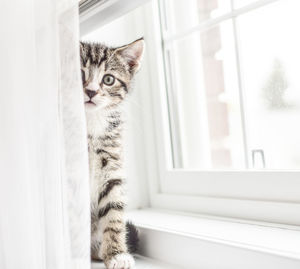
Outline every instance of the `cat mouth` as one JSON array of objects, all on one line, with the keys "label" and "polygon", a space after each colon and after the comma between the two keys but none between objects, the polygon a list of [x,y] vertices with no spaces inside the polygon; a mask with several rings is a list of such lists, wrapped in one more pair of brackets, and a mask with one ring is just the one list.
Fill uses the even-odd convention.
[{"label": "cat mouth", "polygon": [[93,101],[89,100],[90,101],[86,101],[85,104],[92,105],[96,105]]}]

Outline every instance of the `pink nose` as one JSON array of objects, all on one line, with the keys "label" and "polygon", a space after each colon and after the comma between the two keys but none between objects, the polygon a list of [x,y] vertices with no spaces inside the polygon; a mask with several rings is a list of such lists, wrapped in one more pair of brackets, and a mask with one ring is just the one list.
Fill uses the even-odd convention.
[{"label": "pink nose", "polygon": [[97,83],[93,82],[90,83],[85,87],[86,89],[91,91],[95,91],[95,92],[99,90],[99,85]]}]

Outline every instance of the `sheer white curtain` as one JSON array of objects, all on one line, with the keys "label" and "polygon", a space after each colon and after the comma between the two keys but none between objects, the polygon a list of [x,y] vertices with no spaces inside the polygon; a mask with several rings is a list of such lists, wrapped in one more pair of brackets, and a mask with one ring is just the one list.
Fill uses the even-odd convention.
[{"label": "sheer white curtain", "polygon": [[78,18],[77,0],[2,0],[0,10],[0,178],[0,269],[7,269],[64,269],[89,268],[90,229],[88,167],[84,111],[79,69]]}]

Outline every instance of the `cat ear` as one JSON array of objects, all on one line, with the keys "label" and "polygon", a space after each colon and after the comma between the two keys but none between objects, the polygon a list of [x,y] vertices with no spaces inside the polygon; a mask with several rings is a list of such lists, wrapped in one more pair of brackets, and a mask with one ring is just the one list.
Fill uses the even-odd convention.
[{"label": "cat ear", "polygon": [[136,73],[139,70],[144,51],[145,43],[143,38],[141,38],[129,44],[116,49],[116,53],[120,55],[126,61],[129,66],[132,73]]}]

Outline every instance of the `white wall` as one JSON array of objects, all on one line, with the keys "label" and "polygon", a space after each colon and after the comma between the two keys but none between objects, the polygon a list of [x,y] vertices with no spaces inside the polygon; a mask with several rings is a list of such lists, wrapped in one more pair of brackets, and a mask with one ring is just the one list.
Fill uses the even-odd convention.
[{"label": "white wall", "polygon": [[[128,177],[127,181],[128,195],[129,196],[128,207],[130,209],[134,208],[147,207],[149,203],[147,187],[147,179],[145,145],[144,139],[145,135],[143,127],[143,115],[148,114],[142,102],[143,97],[143,92],[148,90],[147,85],[149,85],[148,80],[147,63],[147,48],[146,50],[142,66],[142,68],[137,75],[133,85],[133,91],[126,104],[125,113],[125,117],[126,121],[124,137],[125,137],[125,166]],[[139,18],[142,18],[143,14],[143,9],[147,8],[148,4],[137,9],[98,29],[80,38],[85,41],[102,42],[107,45],[112,46],[120,46],[131,42],[139,38],[144,36],[145,31],[143,23]]]}]

